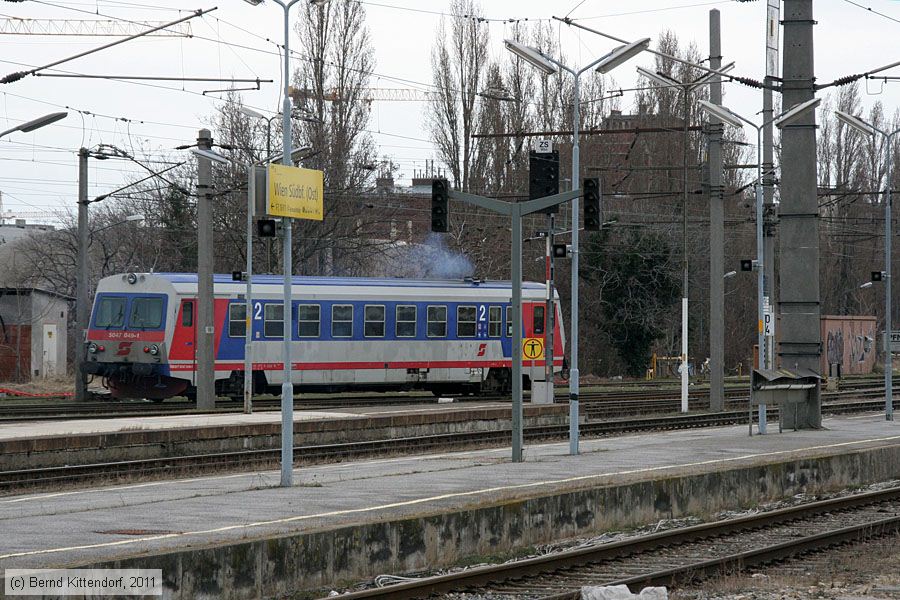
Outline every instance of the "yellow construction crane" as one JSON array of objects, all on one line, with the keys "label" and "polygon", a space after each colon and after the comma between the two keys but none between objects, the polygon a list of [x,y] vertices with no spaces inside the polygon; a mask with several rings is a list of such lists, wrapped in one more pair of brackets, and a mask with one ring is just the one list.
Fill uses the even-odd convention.
[{"label": "yellow construction crane", "polygon": [[[362,98],[364,102],[383,101],[426,101],[431,98],[432,92],[411,88],[367,88],[363,93]],[[315,99],[318,95],[313,89],[299,89],[291,87],[290,94],[295,104],[305,100]],[[343,101],[340,92],[337,88],[331,88],[324,91],[322,96],[325,101],[335,103]]]}]

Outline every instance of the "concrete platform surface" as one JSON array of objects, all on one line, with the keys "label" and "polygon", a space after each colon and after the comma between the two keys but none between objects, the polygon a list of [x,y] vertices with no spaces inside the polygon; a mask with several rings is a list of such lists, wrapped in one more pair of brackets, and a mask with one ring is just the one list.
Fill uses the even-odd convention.
[{"label": "concrete platform surface", "polygon": [[[267,410],[249,414],[238,413],[216,414],[198,414],[167,416],[134,416],[117,418],[64,420],[0,424],[0,441],[38,437],[60,437],[93,433],[112,433],[141,430],[145,431],[170,429],[268,424],[281,422],[280,411]],[[427,404],[350,407],[331,410],[310,410],[297,407],[294,412],[294,422],[344,419],[362,417],[375,417],[395,415],[488,409],[510,409],[510,403],[488,402],[469,402],[440,404],[432,402]]]},{"label": "concrete platform surface", "polygon": [[240,542],[453,511],[544,495],[685,475],[694,475],[790,461],[802,457],[816,458],[900,445],[900,423],[885,421],[882,415],[826,418],[825,429],[748,437],[746,426],[666,432],[582,441],[582,455],[570,457],[566,442],[526,446],[526,463],[511,464],[509,448],[384,459],[297,469],[293,488],[279,488],[277,472],[237,474],[0,498],[0,567],[51,567],[85,565],[122,558]]}]

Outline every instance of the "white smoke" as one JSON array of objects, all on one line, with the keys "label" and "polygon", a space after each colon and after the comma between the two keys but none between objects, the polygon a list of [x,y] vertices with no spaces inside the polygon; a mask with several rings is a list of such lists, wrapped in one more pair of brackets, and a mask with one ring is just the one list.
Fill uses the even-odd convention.
[{"label": "white smoke", "polygon": [[431,232],[421,244],[411,244],[404,247],[397,258],[395,276],[407,278],[434,279],[461,279],[474,274],[475,267],[471,260],[465,255],[447,248],[444,235]]}]

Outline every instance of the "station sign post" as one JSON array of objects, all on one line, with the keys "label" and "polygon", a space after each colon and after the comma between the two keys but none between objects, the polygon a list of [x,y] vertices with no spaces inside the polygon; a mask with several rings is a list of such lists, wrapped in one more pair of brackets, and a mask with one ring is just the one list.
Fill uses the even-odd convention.
[{"label": "station sign post", "polygon": [[266,213],[272,216],[323,221],[323,204],[324,176],[323,171],[276,164],[270,164],[268,168],[268,180],[266,200]]},{"label": "station sign post", "polygon": [[[292,225],[291,219],[323,220],[324,175],[322,171],[307,169],[286,165],[270,164],[267,171],[266,200],[266,214],[283,218],[284,257],[283,316],[283,371],[282,398],[281,485],[285,487],[292,485],[293,453],[293,367],[291,347],[293,330],[292,297],[292,245],[291,241]],[[286,149],[289,144],[285,142]]]}]

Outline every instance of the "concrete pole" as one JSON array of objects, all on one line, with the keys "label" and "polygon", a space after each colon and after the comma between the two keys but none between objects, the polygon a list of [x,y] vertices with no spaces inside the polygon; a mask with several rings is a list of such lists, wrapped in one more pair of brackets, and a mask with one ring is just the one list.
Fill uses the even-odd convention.
[{"label": "concrete pole", "polygon": [[79,161],[78,202],[78,222],[77,226],[78,240],[78,249],[76,283],[76,310],[75,353],[75,395],[76,401],[84,401],[88,399],[86,379],[81,367],[84,363],[85,337],[89,324],[90,311],[89,268],[89,219],[87,194],[88,190],[88,163],[89,151],[85,148],[81,148],[78,153]]},{"label": "concrete pole", "polygon": [[884,365],[885,395],[885,418],[889,421],[893,421],[892,382],[892,357],[890,340],[892,327],[892,229],[892,196],[891,192],[892,184],[892,157],[891,148],[894,136],[897,132],[886,135],[885,160],[886,183],[885,204],[885,241],[884,245],[885,251],[884,285],[885,289],[885,342]]},{"label": "concrete pole", "polygon": [[[757,127],[757,177],[755,185],[756,229],[757,259],[757,316],[758,320],[757,327],[757,339],[760,369],[768,369],[769,365],[766,359],[764,328],[764,270],[765,260],[763,234],[763,204],[762,181],[762,129]],[[766,404],[760,400],[758,411],[758,429],[760,434],[767,434]]]},{"label": "concrete pole", "polygon": [[[570,402],[569,407],[569,429],[570,455],[579,454],[579,405],[580,379],[578,346],[579,342],[579,242],[580,196],[575,196],[571,202],[572,253],[571,258],[571,343],[571,361],[569,381]],[[580,154],[579,135],[580,113],[580,78],[582,72],[572,72],[574,79],[573,125],[572,168],[571,190],[576,191],[580,189]]]},{"label": "concrete pole", "polygon": [[243,391],[244,403],[244,412],[248,414],[252,413],[253,373],[252,339],[253,321],[252,284],[253,262],[253,218],[255,198],[256,168],[254,164],[248,164],[247,226],[246,255],[246,279],[245,346]]},{"label": "concrete pole", "polygon": [[[819,279],[819,258],[815,112],[811,111],[794,123],[783,127],[781,136],[783,164],[792,166],[782,170],[779,248],[780,252],[779,280],[785,284],[780,287],[781,339],[778,356],[784,368],[800,367],[820,373],[821,349]],[[814,98],[813,0],[784,0],[784,46],[782,76],[783,106],[789,107]],[[808,403],[797,405],[796,417],[793,411],[785,411],[783,418],[785,428],[821,428],[821,404],[819,387],[810,392]]]},{"label": "concrete pole", "polygon": [[521,282],[522,260],[522,238],[521,209],[519,204],[512,204],[511,209],[512,232],[511,253],[512,305],[512,326],[513,330],[512,349],[512,462],[520,462],[524,461],[523,450],[524,441],[523,426],[522,369],[522,293]]},{"label": "concrete pole", "polygon": [[[725,407],[724,402],[724,276],[725,271],[724,252],[724,213],[722,140],[723,126],[717,118],[710,115],[708,129],[708,151],[710,203],[710,293],[710,411],[723,411]],[[720,12],[716,9],[711,9],[709,15],[710,43],[710,68],[717,70],[721,68],[721,39]],[[721,106],[722,98],[721,77],[715,76],[710,83],[710,102]]]},{"label": "concrete pole", "polygon": [[764,294],[773,310],[772,321],[770,325],[773,334],[769,339],[765,339],[766,347],[767,366],[771,369],[777,368],[775,357],[775,340],[774,331],[777,321],[775,308],[777,304],[775,296],[775,234],[777,219],[775,215],[776,209],[774,202],[774,128],[773,119],[774,115],[772,86],[775,80],[767,75],[763,92],[763,105],[762,118],[764,123],[762,133],[762,172],[764,212],[763,216],[764,222],[764,252],[766,259],[764,267]]},{"label": "concrete pole", "polygon": [[689,98],[690,88],[687,84],[683,86],[684,116],[683,157],[683,276],[682,313],[682,322],[681,401],[681,412],[688,412],[689,406],[688,339],[689,302],[688,297],[689,273],[688,244],[688,177],[687,158],[689,138]]},{"label": "concrete pole", "polygon": [[[198,316],[197,339],[197,378],[196,382],[197,398],[197,407],[202,410],[212,410],[215,406],[214,349],[213,257],[214,253],[213,241],[212,209],[210,197],[211,181],[211,160],[198,156],[198,201],[197,216],[198,238]],[[209,129],[200,129],[196,147],[202,150],[210,150],[213,142]]]}]

